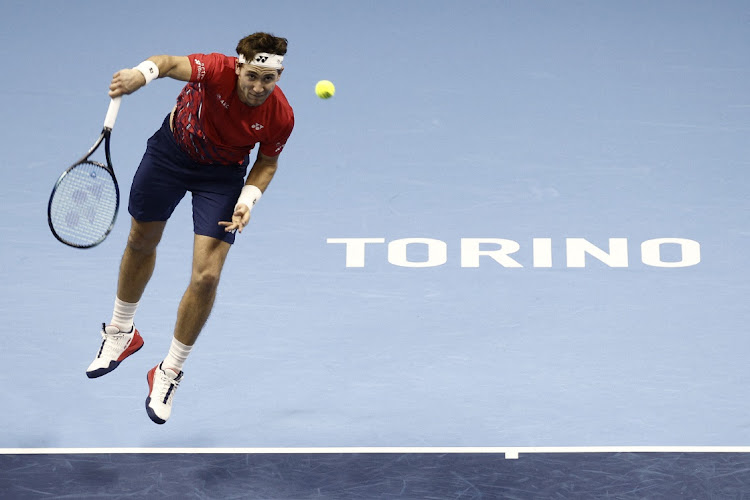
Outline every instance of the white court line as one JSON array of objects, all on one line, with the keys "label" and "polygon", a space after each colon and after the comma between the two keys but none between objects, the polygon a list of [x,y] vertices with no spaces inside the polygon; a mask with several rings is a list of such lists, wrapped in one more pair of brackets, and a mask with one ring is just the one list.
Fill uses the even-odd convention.
[{"label": "white court line", "polygon": [[750,446],[592,446],[590,447],[319,447],[297,448],[0,448],[0,455],[26,455],[93,454],[503,454],[506,459],[517,459],[520,454],[561,454],[584,453],[750,453]]}]

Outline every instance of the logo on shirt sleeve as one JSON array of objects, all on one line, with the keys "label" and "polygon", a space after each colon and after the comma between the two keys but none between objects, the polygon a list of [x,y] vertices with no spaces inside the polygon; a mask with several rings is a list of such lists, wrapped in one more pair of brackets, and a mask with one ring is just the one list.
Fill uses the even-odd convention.
[{"label": "logo on shirt sleeve", "polygon": [[205,65],[202,61],[196,58],[194,61],[196,68],[196,76],[197,80],[201,80],[205,78],[206,74],[206,70]]}]

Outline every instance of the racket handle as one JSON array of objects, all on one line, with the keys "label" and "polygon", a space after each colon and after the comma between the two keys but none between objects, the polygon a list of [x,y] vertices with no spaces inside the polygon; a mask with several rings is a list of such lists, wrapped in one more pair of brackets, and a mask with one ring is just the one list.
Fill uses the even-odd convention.
[{"label": "racket handle", "polygon": [[113,128],[119,111],[121,100],[121,96],[117,96],[119,97],[112,98],[105,118],[104,124],[104,128],[111,131]]}]

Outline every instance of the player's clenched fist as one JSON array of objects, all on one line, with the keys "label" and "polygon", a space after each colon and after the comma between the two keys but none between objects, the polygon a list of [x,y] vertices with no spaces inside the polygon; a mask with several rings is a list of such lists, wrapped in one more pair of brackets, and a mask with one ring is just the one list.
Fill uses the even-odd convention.
[{"label": "player's clenched fist", "polygon": [[127,94],[130,94],[137,90],[146,84],[146,80],[143,74],[137,69],[132,68],[130,69],[122,69],[114,74],[109,89],[109,97],[116,97]]}]

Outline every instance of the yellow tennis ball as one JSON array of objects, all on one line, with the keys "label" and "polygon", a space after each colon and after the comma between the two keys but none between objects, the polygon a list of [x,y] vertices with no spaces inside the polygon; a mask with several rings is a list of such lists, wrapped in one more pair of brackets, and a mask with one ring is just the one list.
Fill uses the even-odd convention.
[{"label": "yellow tennis ball", "polygon": [[327,99],[331,97],[335,94],[335,88],[334,84],[330,81],[326,80],[321,80],[316,84],[315,88],[315,92],[317,96],[323,99]]}]

